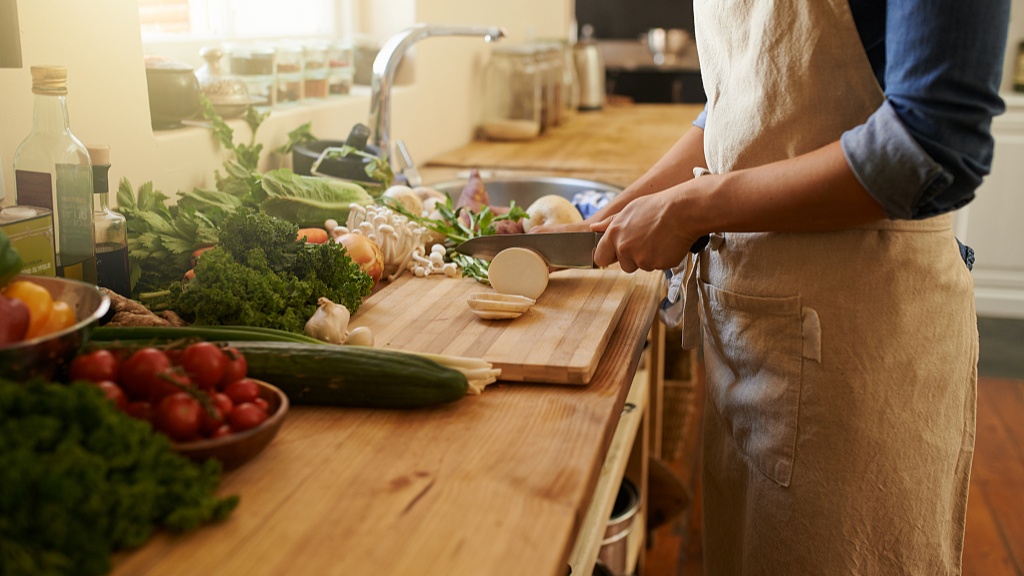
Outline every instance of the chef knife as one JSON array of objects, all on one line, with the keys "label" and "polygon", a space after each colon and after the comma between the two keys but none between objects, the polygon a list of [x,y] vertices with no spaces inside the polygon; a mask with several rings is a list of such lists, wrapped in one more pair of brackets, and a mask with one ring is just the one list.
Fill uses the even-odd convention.
[{"label": "chef knife", "polygon": [[[559,233],[509,234],[483,236],[471,239],[456,246],[455,251],[485,260],[489,260],[506,248],[519,247],[533,250],[542,256],[549,266],[561,268],[598,268],[593,259],[595,248],[603,235],[603,232],[565,232]],[[694,243],[690,250],[696,254],[708,244],[708,236],[703,236]]]}]

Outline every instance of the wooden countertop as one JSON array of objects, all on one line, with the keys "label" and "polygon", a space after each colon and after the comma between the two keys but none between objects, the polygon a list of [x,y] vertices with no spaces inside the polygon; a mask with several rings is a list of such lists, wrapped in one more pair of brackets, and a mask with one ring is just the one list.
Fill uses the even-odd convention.
[{"label": "wooden countertop", "polygon": [[[660,298],[664,278],[658,273],[641,273],[590,384],[583,387],[501,383],[490,386],[485,392],[433,410],[395,411],[293,407],[275,441],[253,461],[225,475],[220,493],[241,495],[241,504],[227,521],[182,536],[158,535],[142,549],[116,556],[114,575],[244,574],[249,575],[307,574],[312,575],[563,575],[596,485]],[[653,122],[650,158],[656,159],[670,143],[663,115],[696,116],[688,107],[644,108],[581,115],[561,133],[595,155],[570,166],[616,160],[615,173],[642,172],[652,160],[623,145],[621,136],[600,127]],[[444,157],[449,163],[460,157],[481,167],[477,151],[493,166],[505,166],[493,150],[510,146],[475,143]],[[560,132],[554,131],[529,146],[521,145],[507,164],[544,170],[526,150],[534,145],[551,150]],[[646,165],[629,166],[619,151]]]},{"label": "wooden countertop", "polygon": [[603,111],[578,113],[565,124],[553,128],[534,140],[525,142],[493,142],[479,141],[433,158],[421,172],[428,183],[446,179],[468,168],[563,175],[599,180],[624,187],[641,175],[673,145],[691,125],[702,109],[703,105],[651,104],[607,105]]}]

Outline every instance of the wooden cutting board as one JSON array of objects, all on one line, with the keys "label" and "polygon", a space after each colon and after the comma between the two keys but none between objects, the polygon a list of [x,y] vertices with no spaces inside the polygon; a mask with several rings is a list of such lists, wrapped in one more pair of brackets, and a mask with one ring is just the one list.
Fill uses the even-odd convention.
[{"label": "wooden cutting board", "polygon": [[350,322],[350,329],[364,325],[372,330],[376,347],[409,351],[482,358],[502,369],[501,380],[581,385],[589,383],[635,284],[635,277],[616,270],[573,270],[552,273],[546,290],[531,309],[518,318],[510,320],[484,320],[471,313],[466,298],[475,292],[493,292],[491,288],[470,279],[450,279],[439,275],[421,279],[406,274],[368,298]]}]

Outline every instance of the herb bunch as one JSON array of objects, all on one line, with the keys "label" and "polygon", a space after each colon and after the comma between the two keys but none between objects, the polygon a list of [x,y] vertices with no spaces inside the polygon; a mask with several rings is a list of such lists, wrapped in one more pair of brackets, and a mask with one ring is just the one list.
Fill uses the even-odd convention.
[{"label": "herb bunch", "polygon": [[302,332],[306,321],[315,313],[318,298],[325,297],[344,306],[354,314],[372,290],[373,282],[348,256],[343,246],[332,242],[309,245],[297,240],[298,226],[251,209],[243,208],[225,219],[221,227],[217,247],[204,253],[194,269],[195,277],[187,283],[175,282],[168,290],[140,295],[141,301],[152,308],[170,307],[187,320],[200,325],[244,325]]},{"label": "herb bunch", "polygon": [[170,441],[147,424],[117,410],[98,388],[88,383],[56,384],[40,381],[20,383],[0,379],[0,520],[0,575],[74,574],[87,576],[107,573],[111,568],[110,553],[141,547],[158,527],[177,532],[192,530],[208,522],[225,519],[239,502],[236,496],[221,498],[213,495],[220,481],[220,464],[213,459],[199,466],[172,451]]},{"label": "herb bunch", "polygon": [[456,263],[462,270],[463,276],[470,277],[484,284],[489,284],[488,271],[488,261],[453,251],[453,248],[470,239],[481,236],[493,235],[497,233],[496,224],[503,221],[516,222],[528,216],[526,211],[512,202],[507,213],[498,215],[493,212],[489,206],[485,206],[477,213],[465,207],[455,208],[449,196],[443,204],[438,203],[436,207],[439,217],[432,218],[414,214],[394,199],[385,197],[383,200],[386,206],[432,231],[445,237],[446,258]]}]

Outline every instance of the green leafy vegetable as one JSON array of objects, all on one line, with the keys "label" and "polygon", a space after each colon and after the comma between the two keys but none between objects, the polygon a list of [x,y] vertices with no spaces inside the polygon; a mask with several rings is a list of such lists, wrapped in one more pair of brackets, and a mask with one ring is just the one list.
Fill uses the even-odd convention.
[{"label": "green leafy vegetable", "polygon": [[205,253],[194,269],[195,278],[187,283],[173,283],[168,290],[140,295],[140,299],[150,307],[170,307],[185,318],[199,325],[244,325],[300,332],[317,307],[317,299],[324,297],[343,305],[354,314],[372,289],[373,281],[347,255],[343,246],[335,243],[309,245],[297,240],[298,226],[257,211],[242,209],[226,219],[222,225],[218,247]]},{"label": "green leafy vegetable", "polygon": [[262,180],[262,189],[266,196],[260,205],[261,209],[270,215],[296,223],[301,227],[322,227],[327,219],[334,219],[340,222],[347,220],[350,205],[354,203],[365,206],[375,202],[363,187],[351,182],[299,175],[287,169],[279,169],[264,173]]},{"label": "green leafy vegetable", "polygon": [[212,245],[217,241],[217,222],[226,216],[226,211],[206,210],[200,211],[193,205],[167,206],[167,196],[154,190],[151,181],[143,184],[136,195],[128,179],[122,179],[117,194],[119,210],[126,216],[128,232],[129,270],[133,294],[137,297],[141,293],[164,289],[168,284],[180,280],[185,272],[191,267],[190,258],[193,251],[199,248]]},{"label": "green leafy vegetable", "polygon": [[454,247],[474,237],[496,234],[495,223],[508,220],[514,222],[527,217],[527,213],[513,201],[508,212],[501,215],[495,215],[487,205],[478,212],[474,212],[465,207],[453,208],[451,197],[447,198],[445,203],[436,206],[440,218],[430,218],[412,213],[396,200],[384,197],[382,200],[385,205],[434,232],[444,236],[447,250],[447,258],[459,265],[464,276],[473,278],[484,284],[489,284],[488,269],[489,262],[481,259],[455,252]]},{"label": "green leafy vegetable", "polygon": [[0,287],[3,286],[21,271],[23,263],[19,253],[10,242],[8,236],[0,229]]},{"label": "green leafy vegetable", "polygon": [[394,175],[387,155],[377,156],[349,145],[344,145],[340,150],[331,152],[326,156],[329,158],[345,157],[351,155],[359,156],[368,160],[367,164],[364,170],[368,177],[379,184],[379,187],[375,187],[371,190],[380,193],[381,193],[389,187],[394,179]]},{"label": "green leafy vegetable", "polygon": [[213,459],[199,466],[172,452],[169,439],[151,430],[150,426],[117,410],[96,386],[84,383],[64,385],[41,382],[17,383],[0,379],[0,502],[0,575],[13,576],[48,574],[94,575],[109,572],[111,552],[136,548],[146,542],[157,527],[177,532],[192,530],[205,523],[225,519],[238,503],[237,497],[220,498],[214,495],[220,480],[220,465]]},{"label": "green leafy vegetable", "polygon": [[290,154],[296,145],[301,143],[312,142],[318,140],[312,133],[310,121],[287,133],[288,139],[286,143],[276,150],[281,154]]}]

